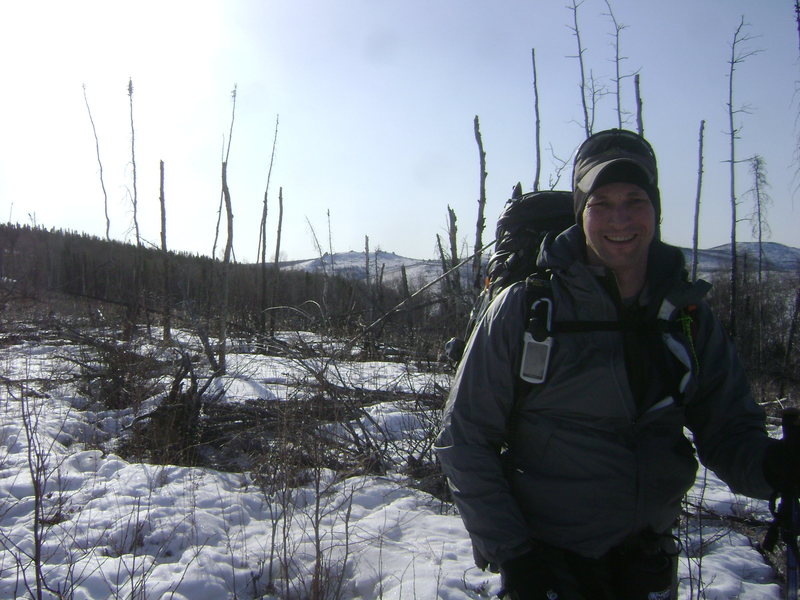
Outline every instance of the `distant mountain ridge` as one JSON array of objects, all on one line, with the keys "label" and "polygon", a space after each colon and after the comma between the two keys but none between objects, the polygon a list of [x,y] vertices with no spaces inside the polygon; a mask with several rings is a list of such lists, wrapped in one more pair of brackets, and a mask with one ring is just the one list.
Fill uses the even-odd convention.
[{"label": "distant mountain ridge", "polygon": [[[800,249],[773,242],[763,242],[762,247],[763,253],[762,258],[764,270],[780,272],[800,272]],[[709,249],[699,250],[699,270],[703,272],[723,271],[730,268],[730,243]],[[737,254],[748,267],[756,268],[758,260],[758,242],[742,242],[737,244]],[[687,265],[690,265],[692,253],[691,249],[681,248],[687,261]]]},{"label": "distant mountain ridge", "polygon": [[[404,257],[392,252],[377,251],[369,254],[369,261],[370,279],[375,279],[376,272],[382,276],[384,281],[393,281],[401,279],[403,266],[406,270],[406,275],[410,283],[434,279],[442,273],[442,266],[440,261],[429,259],[417,259]],[[351,251],[342,253],[326,254],[318,258],[287,262],[281,264],[281,269],[292,270],[301,270],[316,273],[325,272],[359,280],[366,280],[367,261],[364,252]]]},{"label": "distant mountain ridge", "polygon": [[[442,273],[441,261],[430,259],[417,259],[404,257],[392,252],[377,251],[369,255],[370,279],[374,278],[376,273],[382,273],[384,281],[400,280],[403,265],[410,282],[429,281]],[[342,253],[326,254],[318,258],[286,262],[281,264],[281,269],[298,270],[318,273],[325,272],[359,280],[365,279],[367,263],[364,252],[349,251]],[[762,244],[763,250],[763,270],[768,271],[789,273],[793,272],[800,273],[800,249],[773,242],[766,242]],[[706,276],[729,269],[730,263],[730,244],[699,250],[698,272]],[[741,258],[740,268],[746,265],[748,269],[755,269],[758,261],[758,242],[742,242],[737,244],[738,253]],[[692,249],[680,248],[686,260],[687,269],[691,267]],[[469,262],[461,268],[468,274],[472,264]],[[492,253],[488,252],[483,257],[485,262]]]}]

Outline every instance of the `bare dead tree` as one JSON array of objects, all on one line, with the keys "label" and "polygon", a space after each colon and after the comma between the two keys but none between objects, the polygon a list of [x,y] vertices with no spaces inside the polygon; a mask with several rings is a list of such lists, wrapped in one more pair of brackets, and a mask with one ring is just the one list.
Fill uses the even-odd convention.
[{"label": "bare dead tree", "polygon": [[768,182],[767,183],[765,160],[759,155],[755,155],[750,160],[751,173],[753,177],[753,187],[751,191],[754,206],[751,216],[752,231],[757,240],[757,283],[755,295],[757,315],[755,326],[756,331],[755,342],[755,361],[759,370],[763,369],[764,343],[763,329],[764,317],[764,293],[763,272],[764,250],[763,246],[764,238],[769,235],[769,226],[766,219],[767,206],[771,203],[767,192]]},{"label": "bare dead tree", "polygon": [[108,210],[108,197],[104,181],[103,166],[100,153],[99,140],[94,121],[91,111],[86,91],[86,85],[82,86],[83,90],[83,94],[94,137],[97,158],[99,170],[99,177],[104,200],[104,211],[106,222],[106,240],[110,242],[110,220]]},{"label": "bare dead tree", "polygon": [[735,125],[735,115],[741,112],[747,112],[746,108],[736,108],[734,104],[734,77],[736,66],[740,64],[758,52],[757,50],[742,50],[742,45],[753,39],[743,31],[746,25],[743,16],[735,31],[731,45],[729,64],[728,108],[730,156],[729,161],[730,186],[731,228],[731,242],[730,250],[731,264],[730,271],[729,332],[732,337],[736,336],[737,331],[736,314],[738,307],[738,268],[736,243],[737,239],[737,217],[738,201],[736,193],[735,176],[736,168],[736,142],[742,128]]},{"label": "bare dead tree", "polygon": [[532,60],[533,81],[534,101],[535,129],[535,172],[533,186],[533,191],[538,191],[539,187],[541,171],[541,143],[540,139],[541,133],[541,128],[539,104],[538,84],[538,80],[535,55],[535,49],[532,48],[531,52]]},{"label": "bare dead tree", "polygon": [[383,309],[384,288],[383,286],[384,280],[383,280],[385,269],[385,263],[379,261],[380,246],[374,252],[373,266],[374,270],[374,293],[376,308],[379,312]]},{"label": "bare dead tree", "polygon": [[366,286],[369,291],[371,289],[370,282],[370,259],[369,240],[369,236],[365,236],[365,247],[364,251],[365,255],[365,264]]},{"label": "bare dead tree", "polygon": [[[411,295],[407,272],[406,266],[403,264],[401,267],[401,282],[402,298],[404,302],[410,299]],[[414,311],[409,309],[406,313],[406,326],[409,337],[413,339],[414,335]]]},{"label": "bare dead tree", "polygon": [[279,121],[279,116],[276,116],[276,121],[271,154],[269,163],[265,190],[264,195],[261,222],[259,232],[257,255],[260,257],[262,265],[266,260],[266,228],[269,186],[271,181],[271,175],[274,163]]},{"label": "bare dead tree", "polygon": [[[283,203],[282,186],[279,189],[279,206],[277,230],[277,235],[274,264],[274,279],[272,293],[272,306],[276,306],[276,296],[279,285],[279,279],[280,273],[279,264],[282,232],[283,212]],[[276,325],[276,317],[274,309],[270,316],[270,335],[274,338]]]},{"label": "bare dead tree", "polygon": [[634,78],[635,86],[635,92],[637,111],[637,132],[642,136],[644,135],[643,118],[643,102],[641,94],[640,85],[640,75],[637,73]]},{"label": "bare dead tree", "polygon": [[733,79],[736,63],[736,53],[737,45],[744,22],[743,17],[736,30],[731,47],[731,55],[729,61],[728,109],[730,154],[729,163],[730,191],[729,200],[731,211],[730,246],[731,262],[730,266],[729,315],[729,333],[735,337],[736,329],[737,289],[738,285],[737,276],[737,252],[736,245],[737,207],[738,203],[735,190],[735,142],[737,138],[737,130],[734,125],[734,113],[733,94],[734,88]]},{"label": "bare dead tree", "polygon": [[407,272],[405,264],[401,264],[401,287],[403,299],[407,299],[411,295]]},{"label": "bare dead tree", "polygon": [[138,201],[135,150],[135,132],[133,112],[133,87],[132,80],[130,77],[127,90],[129,98],[131,141],[132,188],[131,197],[133,212],[133,222],[135,233],[137,253],[134,260],[133,275],[133,286],[129,292],[129,300],[124,321],[122,337],[126,340],[132,340],[143,301],[142,294],[143,257],[141,251],[141,240],[138,219]]},{"label": "bare dead tree", "polygon": [[223,256],[221,304],[219,319],[219,338],[218,342],[219,366],[218,374],[226,374],[226,366],[227,319],[229,295],[229,276],[231,257],[233,249],[233,215],[231,198],[227,178],[227,168],[234,124],[237,92],[237,87],[235,84],[231,93],[232,103],[231,121],[225,158],[222,163],[221,184],[221,196],[224,202],[226,212],[227,230],[227,238]]},{"label": "bare dead tree", "polygon": [[132,79],[129,78],[128,90],[130,111],[131,143],[132,186],[132,194],[133,218],[137,247],[141,246],[140,233],[138,219],[138,204],[137,179],[135,153],[135,134],[133,112],[133,88]]},{"label": "bare dead tree", "polygon": [[227,165],[229,162],[229,157],[231,146],[233,130],[234,130],[235,115],[237,95],[237,90],[238,86],[234,83],[234,87],[231,93],[232,107],[231,118],[228,136],[227,147],[224,161]]},{"label": "bare dead tree", "polygon": [[763,274],[763,247],[764,239],[769,237],[771,232],[766,216],[768,208],[771,204],[771,198],[767,192],[768,184],[766,173],[766,166],[764,158],[759,155],[755,155],[750,160],[751,171],[753,178],[753,187],[751,191],[754,204],[751,217],[752,231],[757,240],[758,248],[758,269],[757,273],[759,288],[762,284]]},{"label": "bare dead tree", "polygon": [[[478,213],[476,226],[475,243],[474,247],[476,251],[472,264],[473,284],[474,289],[480,290],[482,286],[481,266],[482,262],[482,256],[479,249],[483,247],[482,236],[485,225],[486,185],[487,172],[486,169],[486,155],[484,149],[480,130],[479,117],[476,115],[474,119],[474,132],[479,151],[480,177],[478,207]],[[455,222],[454,212],[450,221]]]},{"label": "bare dead tree", "polygon": [[[448,236],[450,248],[450,254],[449,269],[453,267],[459,263],[458,254],[457,231],[457,219],[455,211],[448,205]],[[459,295],[461,291],[460,272],[457,270],[452,272],[452,283],[454,291]]]},{"label": "bare dead tree", "polygon": [[620,72],[621,61],[627,57],[620,57],[620,42],[621,32],[628,26],[618,23],[614,14],[609,0],[605,0],[608,11],[608,15],[613,23],[614,31],[611,35],[613,36],[614,40],[613,44],[615,55],[614,59],[615,71],[614,83],[615,87],[616,110],[618,118],[618,128],[623,129],[623,113],[621,99],[621,82],[624,76]]},{"label": "bare dead tree", "polygon": [[305,218],[310,231],[315,249],[316,249],[322,271],[322,287],[320,307],[321,307],[321,316],[327,327],[328,323],[328,294],[330,282],[328,267],[326,263],[325,252],[320,242],[315,229],[308,217]]},{"label": "bare dead tree", "polygon": [[[231,93],[232,103],[232,109],[230,127],[227,142],[227,146],[223,134],[223,153],[222,162],[228,164],[232,138],[235,116],[237,92],[237,85],[235,84]],[[218,216],[215,231],[214,244],[213,242],[211,257],[214,258],[216,254],[216,249],[219,237],[219,232],[220,228],[222,211],[224,206],[224,195],[221,190],[218,212]]]},{"label": "bare dead tree", "polygon": [[230,264],[233,245],[233,220],[232,203],[227,181],[227,162],[222,162],[222,189],[225,205],[227,221],[227,236],[223,259],[222,287],[221,296],[221,306],[219,320],[219,332],[218,349],[219,359],[218,363],[219,367],[219,374],[226,374],[226,351],[228,304],[229,296],[229,280]]},{"label": "bare dead tree", "polygon": [[163,338],[166,342],[171,339],[171,306],[170,283],[171,279],[170,266],[170,261],[167,246],[165,193],[164,178],[165,171],[163,159],[160,162],[160,196],[159,194],[161,217],[161,247],[163,255],[163,287],[162,291],[163,295]]},{"label": "bare dead tree", "polygon": [[320,260],[320,264],[324,277],[327,278],[328,274],[328,270],[325,258],[325,252],[320,242],[315,229],[309,218],[306,216],[306,222],[310,231],[315,249]]},{"label": "bare dead tree", "polygon": [[328,238],[328,251],[330,262],[331,270],[331,274],[335,276],[335,262],[333,249],[332,236],[331,220],[330,209],[328,209],[327,212]]},{"label": "bare dead tree", "polygon": [[701,120],[699,132],[698,166],[697,185],[695,204],[693,235],[692,255],[691,278],[693,282],[697,279],[698,256],[699,232],[699,223],[702,183],[704,170],[703,165],[703,161],[704,157],[703,152],[705,120]]},{"label": "bare dead tree", "polygon": [[448,261],[445,253],[440,235],[436,234],[437,249],[438,249],[441,264],[443,276],[444,276],[445,293],[448,294],[451,287],[450,279],[448,275],[450,270],[448,265]]},{"label": "bare dead tree", "polygon": [[591,135],[592,131],[587,98],[587,84],[585,68],[583,56],[585,51],[582,44],[578,20],[578,8],[583,4],[583,0],[571,0],[571,4],[566,7],[573,12],[573,26],[569,27],[575,36],[577,45],[577,55],[573,57],[578,59],[580,70],[580,91],[582,108],[583,110],[585,134],[587,138]]},{"label": "bare dead tree", "polygon": [[[374,288],[371,284],[370,253],[369,236],[365,234],[365,244],[364,248],[365,260],[365,280],[369,303],[368,313],[368,318],[370,322],[374,322],[376,313]],[[365,355],[369,356],[374,348],[375,338],[374,331],[370,330],[364,337],[363,342],[363,348]]]},{"label": "bare dead tree", "polygon": [[260,276],[260,300],[259,323],[259,331],[263,336],[266,332],[267,291],[266,238],[267,200],[267,194],[265,193],[259,236]]},{"label": "bare dead tree", "polygon": [[266,250],[266,227],[268,212],[268,196],[272,170],[274,162],[275,152],[278,132],[279,116],[276,116],[275,130],[273,139],[272,150],[269,165],[263,203],[262,214],[259,232],[259,237],[258,256],[260,256],[261,272],[261,309],[259,315],[259,321],[260,331],[262,335],[265,333],[266,327],[267,291],[267,273]]},{"label": "bare dead tree", "polygon": [[[224,198],[221,191],[218,207],[214,239],[212,247],[211,256],[212,260],[216,258],[216,251],[219,238],[222,215],[224,204]],[[223,133],[223,139],[221,157],[221,161],[225,163],[225,137]]]}]

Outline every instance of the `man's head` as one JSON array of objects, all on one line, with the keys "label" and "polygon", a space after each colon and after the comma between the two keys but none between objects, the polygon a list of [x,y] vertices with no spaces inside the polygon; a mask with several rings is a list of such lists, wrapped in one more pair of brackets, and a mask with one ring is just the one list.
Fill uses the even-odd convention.
[{"label": "man's head", "polygon": [[611,183],[628,183],[637,185],[647,193],[655,211],[657,230],[661,211],[656,158],[651,146],[642,136],[630,131],[618,129],[610,129],[592,135],[581,145],[576,154],[573,172],[573,195],[576,223],[582,226],[582,214],[589,197],[596,188]]},{"label": "man's head", "polygon": [[660,217],[660,199],[657,181],[656,159],[651,147],[641,136],[631,132],[613,129],[595,134],[585,141],[576,154],[573,176],[573,196],[576,221],[584,231],[588,262],[604,266],[615,272],[622,297],[631,297],[640,291],[645,281],[650,244],[658,237],[658,225]]}]

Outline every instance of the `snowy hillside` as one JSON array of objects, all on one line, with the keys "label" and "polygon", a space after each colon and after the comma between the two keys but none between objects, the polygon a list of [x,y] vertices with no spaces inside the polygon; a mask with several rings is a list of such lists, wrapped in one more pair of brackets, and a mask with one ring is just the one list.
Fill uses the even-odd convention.
[{"label": "snowy hillside", "polygon": [[[402,274],[402,267],[405,266],[408,280],[411,285],[429,281],[441,275],[442,271],[441,262],[433,260],[422,260],[403,257],[393,253],[379,251],[370,254],[369,259],[370,278],[374,280],[376,272],[382,275],[384,282],[397,282],[401,280]],[[345,253],[325,254],[320,258],[292,262],[282,265],[282,269],[295,270],[304,270],[309,272],[334,274],[360,280],[365,279],[366,269],[366,258],[363,252],[350,251]]]}]

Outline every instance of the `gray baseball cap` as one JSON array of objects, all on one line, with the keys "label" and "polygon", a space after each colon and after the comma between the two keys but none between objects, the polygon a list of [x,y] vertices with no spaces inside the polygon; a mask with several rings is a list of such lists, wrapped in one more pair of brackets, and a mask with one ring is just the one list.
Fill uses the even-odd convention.
[{"label": "gray baseball cap", "polygon": [[581,223],[581,216],[588,198],[597,187],[614,182],[628,182],[636,184],[647,192],[656,213],[656,221],[660,221],[660,194],[658,188],[657,162],[653,149],[643,137],[634,132],[620,129],[611,129],[596,133],[585,140],[576,153],[573,172],[573,197],[576,222]]}]

